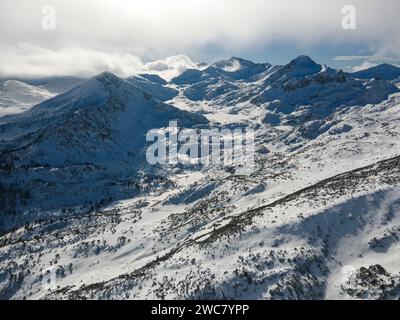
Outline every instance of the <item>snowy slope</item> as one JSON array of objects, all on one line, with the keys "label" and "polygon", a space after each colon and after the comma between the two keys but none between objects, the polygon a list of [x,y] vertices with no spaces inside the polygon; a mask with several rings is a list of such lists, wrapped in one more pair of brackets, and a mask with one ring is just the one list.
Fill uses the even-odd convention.
[{"label": "snowy slope", "polygon": [[33,78],[27,79],[19,79],[26,83],[46,90],[50,92],[55,95],[63,93],[69,90],[78,84],[86,80],[85,78],[76,77],[70,76],[54,76],[50,77]]},{"label": "snowy slope", "polygon": [[6,81],[0,82],[0,116],[22,112],[27,109],[31,106],[41,102],[50,98],[53,96],[50,92],[44,89],[30,85],[26,83],[20,81],[14,80],[8,80]]},{"label": "snowy slope", "polygon": [[394,80],[399,78],[400,76],[400,68],[396,66],[388,64],[382,64],[377,66],[364,70],[352,73],[350,73],[351,76],[357,78],[363,79],[380,78],[386,80]]},{"label": "snowy slope", "polygon": [[70,77],[47,77],[49,78],[25,79],[5,79],[0,81],[0,116],[11,114],[21,113],[35,105],[48,99],[58,94],[64,93],[84,80],[82,78]]},{"label": "snowy slope", "polygon": [[172,100],[174,97],[178,95],[178,91],[174,89],[165,86],[166,81],[156,75],[143,75],[139,76],[133,76],[126,79],[136,87],[141,89],[145,92],[162,101]]}]

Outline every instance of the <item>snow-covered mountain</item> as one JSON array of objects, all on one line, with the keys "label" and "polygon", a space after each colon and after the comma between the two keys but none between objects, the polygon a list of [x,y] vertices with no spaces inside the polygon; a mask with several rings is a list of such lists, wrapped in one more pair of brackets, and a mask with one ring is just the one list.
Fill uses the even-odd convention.
[{"label": "snow-covered mountain", "polygon": [[[176,119],[181,127],[191,127],[208,123],[204,116],[183,111],[157,100],[132,84],[132,80],[123,80],[110,73],[104,73],[78,85],[69,91],[46,101],[21,114],[0,118],[0,156],[2,167],[2,188],[8,190],[2,194],[2,213],[0,220],[2,229],[12,226],[21,220],[26,221],[49,210],[60,209],[107,200],[114,197],[121,198],[138,191],[135,187],[135,181],[144,178],[138,172],[145,163],[144,151],[146,134],[149,129],[167,127],[169,122]],[[29,208],[30,214],[21,214]],[[146,174],[150,175],[151,171],[147,169]]]},{"label": "snow-covered mountain", "polygon": [[357,78],[363,79],[380,78],[386,80],[394,80],[400,78],[400,68],[396,66],[388,64],[380,64],[380,65],[364,70],[352,73],[350,73],[351,76]]},{"label": "snow-covered mountain", "polygon": [[134,86],[141,89],[145,92],[162,101],[172,100],[174,97],[178,95],[178,90],[164,86],[168,83],[163,79],[157,75],[145,74],[141,74],[143,75],[128,77],[127,81],[131,82]]},{"label": "snow-covered mountain", "polygon": [[[197,299],[396,299],[400,296],[400,89],[391,81],[375,76],[365,79],[320,65],[307,56],[299,56],[284,66],[256,63],[238,58],[230,58],[200,69],[187,70],[168,84],[156,76],[144,75],[121,79],[107,72],[81,83],[65,93],[50,99],[23,113],[0,118],[0,210],[3,234],[0,238],[0,297],[4,299],[146,299],[150,298]],[[145,134],[148,129],[165,127],[170,120],[177,120],[180,126],[188,128],[252,128],[255,133],[255,165],[249,175],[239,174],[238,168],[222,164],[210,166],[149,166],[144,159]]]},{"label": "snow-covered mountain", "polygon": [[70,76],[52,76],[50,77],[43,77],[37,78],[21,79],[19,80],[32,85],[44,89],[50,92],[55,95],[63,93],[69,90],[73,87],[85,80],[85,78]]},{"label": "snow-covered mountain", "polygon": [[74,86],[83,81],[83,79],[74,77],[51,77],[47,78],[27,79],[6,79],[0,80],[0,116],[12,114],[20,113],[39,103],[49,99],[54,96],[62,93],[70,89]]},{"label": "snow-covered mountain", "polygon": [[0,82],[0,116],[7,114],[19,113],[24,111],[31,106],[48,99],[53,96],[49,91],[36,87],[20,81],[14,80],[7,80],[9,81]]},{"label": "snow-covered mountain", "polygon": [[188,69],[176,78],[172,79],[172,83],[183,87],[184,92],[184,96],[191,100],[198,101],[203,100],[208,101],[218,99],[223,96],[236,92],[240,92],[243,94],[242,88],[244,84],[255,82],[261,74],[265,74],[271,67],[269,63],[259,64],[237,58],[230,58],[216,63],[202,70],[196,69]]}]

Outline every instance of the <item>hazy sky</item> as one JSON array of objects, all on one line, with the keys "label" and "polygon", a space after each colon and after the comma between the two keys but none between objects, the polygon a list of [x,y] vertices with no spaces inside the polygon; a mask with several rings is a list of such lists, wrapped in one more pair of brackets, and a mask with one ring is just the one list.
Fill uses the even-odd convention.
[{"label": "hazy sky", "polygon": [[[253,60],[281,64],[300,54],[308,54],[319,62],[342,68],[349,67],[358,68],[367,67],[382,62],[400,63],[400,0],[392,0],[198,0],[0,0],[0,76],[21,75],[41,75],[64,74],[91,75],[107,69],[125,76],[142,70],[156,70],[171,74],[193,65],[191,60],[211,62],[232,56],[239,56]],[[344,30],[341,23],[343,18],[342,8],[346,5],[353,5],[356,10],[356,30]],[[42,8],[48,4],[55,8],[56,30],[44,30],[42,26]],[[155,63],[147,64],[153,60],[160,60]]]}]

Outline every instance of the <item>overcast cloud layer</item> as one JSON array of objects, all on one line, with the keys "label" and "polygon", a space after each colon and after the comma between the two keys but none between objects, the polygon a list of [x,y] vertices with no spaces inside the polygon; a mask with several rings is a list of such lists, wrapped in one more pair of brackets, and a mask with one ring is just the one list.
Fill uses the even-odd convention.
[{"label": "overcast cloud layer", "polygon": [[[124,0],[0,0],[0,76],[24,75],[28,76],[47,75],[89,75],[108,70],[124,75],[145,71],[163,73],[168,77],[194,65],[189,58],[180,54],[188,55],[197,61],[205,60],[209,61],[231,53],[254,52],[274,46],[277,41],[301,49],[332,47],[343,48],[343,53],[335,61],[353,61],[356,55],[360,65],[380,61],[400,61],[400,29],[398,16],[400,5],[399,0],[353,0],[349,1],[335,0],[281,0],[277,1],[259,0],[150,0],[143,1]],[[357,30],[346,31],[341,28],[342,7],[347,4],[355,6],[357,13]],[[56,30],[42,30],[41,21],[43,17],[41,10],[44,5],[53,5],[56,10]],[[264,61],[276,63],[266,55]],[[147,63],[151,60],[160,60],[152,63]],[[352,57],[347,57],[351,51]]]}]

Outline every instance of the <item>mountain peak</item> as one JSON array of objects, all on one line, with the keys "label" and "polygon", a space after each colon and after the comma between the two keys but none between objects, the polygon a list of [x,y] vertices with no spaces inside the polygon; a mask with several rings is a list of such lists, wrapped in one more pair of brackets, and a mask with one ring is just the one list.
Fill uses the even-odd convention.
[{"label": "mountain peak", "polygon": [[255,63],[249,60],[244,59],[236,56],[233,56],[226,61],[238,61],[244,63],[250,64],[254,64]]},{"label": "mountain peak", "polygon": [[156,74],[139,74],[139,76],[151,82],[156,83],[162,85],[168,84],[167,83],[167,81],[158,75]]},{"label": "mountain peak", "polygon": [[308,56],[304,55],[301,55],[294,59],[282,69],[284,73],[285,73],[290,77],[302,77],[318,73],[323,69],[322,66],[318,64]]},{"label": "mountain peak", "polygon": [[[144,93],[144,91],[136,86],[131,82],[119,77],[111,72],[106,71],[88,80],[87,83],[88,91],[90,90],[95,95],[97,90],[102,91],[109,97],[111,96],[120,98],[129,96],[132,97],[138,94],[140,95]],[[101,90],[97,89],[96,83],[100,85],[103,89]]]},{"label": "mountain peak", "polygon": [[114,74],[108,71],[104,71],[106,72],[103,72],[94,77],[94,79],[102,83],[114,82],[123,80]]},{"label": "mountain peak", "polygon": [[308,56],[306,55],[301,55],[291,61],[290,63],[291,65],[302,66],[313,66],[318,65],[317,63]]},{"label": "mountain peak", "polygon": [[224,60],[219,61],[214,64],[213,66],[224,71],[229,72],[235,72],[249,67],[254,65],[254,62],[237,57],[231,57],[231,58]]},{"label": "mountain peak", "polygon": [[350,75],[357,78],[364,79],[380,78],[386,80],[392,80],[396,79],[400,77],[400,68],[394,65],[384,63],[367,69],[352,73]]},{"label": "mountain peak", "polygon": [[379,65],[378,64],[377,69],[378,67],[383,68],[397,69],[400,68],[396,66],[388,63],[383,63]]}]

